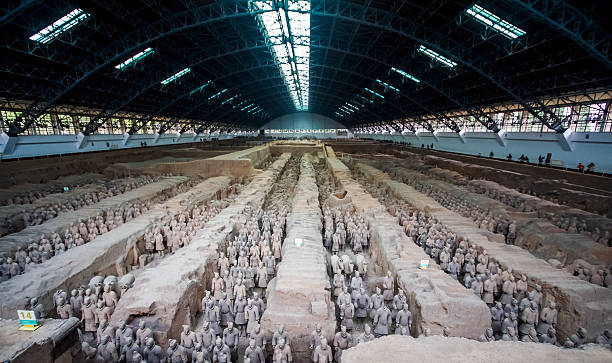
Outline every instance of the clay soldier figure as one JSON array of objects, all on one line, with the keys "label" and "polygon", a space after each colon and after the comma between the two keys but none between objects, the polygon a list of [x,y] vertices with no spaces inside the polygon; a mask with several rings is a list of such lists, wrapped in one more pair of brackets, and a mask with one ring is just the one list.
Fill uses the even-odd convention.
[{"label": "clay soldier figure", "polygon": [[258,307],[254,305],[253,300],[248,299],[248,303],[245,309],[245,318],[247,322],[247,325],[246,330],[248,334],[252,334],[254,327],[259,324],[258,323],[260,318],[260,312]]},{"label": "clay soldier figure", "polygon": [[146,346],[147,340],[148,338],[152,338],[153,334],[150,328],[146,327],[145,322],[144,320],[140,320],[139,325],[139,327],[136,332],[136,338],[135,343],[139,345],[142,349]]},{"label": "clay soldier figure", "polygon": [[239,336],[240,334],[238,330],[234,329],[232,322],[228,322],[228,327],[224,329],[223,334],[223,342],[229,347],[231,354],[231,361],[237,362],[238,357],[238,352],[237,352],[239,340]]},{"label": "clay soldier figure", "polygon": [[344,304],[345,303],[350,303],[351,301],[351,297],[349,293],[348,292],[348,287],[344,285],[342,293],[338,296],[337,301],[337,305],[340,306]]},{"label": "clay soldier figure", "polygon": [[384,304],[384,300],[383,296],[379,287],[376,287],[376,293],[371,296],[369,310],[370,308],[369,317],[373,320],[375,316],[378,309],[379,308]]},{"label": "clay soldier figure", "polygon": [[493,329],[491,328],[487,328],[483,334],[479,337],[479,341],[482,342],[488,342],[495,341],[495,339],[493,335]]},{"label": "clay soldier figure", "polygon": [[104,291],[102,295],[102,299],[104,300],[104,304],[109,308],[110,314],[113,312],[118,302],[118,300],[117,293],[110,288],[112,287],[108,284],[104,286]]},{"label": "clay soldier figure", "polygon": [[495,280],[493,279],[493,275],[492,275],[484,282],[483,291],[484,289],[484,294],[483,299],[486,304],[490,306],[493,305],[494,301],[494,297],[497,292],[497,284]]},{"label": "clay soldier figure", "polygon": [[551,302],[540,312],[540,321],[537,327],[537,332],[539,335],[543,335],[547,333],[549,328],[554,326],[557,322],[557,311],[555,302]]},{"label": "clay soldier figure", "polygon": [[312,352],[311,355],[311,359],[314,363],[315,361],[315,349],[319,346],[321,339],[323,336],[322,328],[320,324],[316,322],[315,329],[311,334],[310,339],[310,343],[309,347]]},{"label": "clay soldier figure", "polygon": [[268,280],[267,275],[267,267],[264,266],[263,262],[260,262],[257,270],[258,280],[258,287],[263,289],[267,288],[267,284]]},{"label": "clay soldier figure", "polygon": [[367,312],[367,308],[371,305],[370,298],[365,292],[365,289],[361,288],[358,293],[355,299],[355,316],[360,319],[364,319],[368,316]]},{"label": "clay soldier figure", "polygon": [[275,347],[273,355],[273,363],[292,363],[292,357],[291,350],[289,344],[284,341],[286,339],[280,338],[277,345]]},{"label": "clay soldier figure", "polygon": [[408,304],[404,302],[403,309],[397,313],[396,322],[397,327],[396,328],[395,334],[401,334],[401,327],[405,328],[406,335],[410,335],[411,326],[412,322],[412,315],[408,308]]},{"label": "clay soldier figure", "polygon": [[323,336],[321,336],[319,345],[317,345],[313,352],[312,359],[313,363],[332,363],[333,359],[332,351],[331,347],[327,343],[327,339]]},{"label": "clay soldier figure", "polygon": [[79,295],[77,290],[73,289],[71,292],[70,304],[72,308],[73,317],[74,316],[80,317],[83,304],[83,296]]},{"label": "clay soldier figure", "polygon": [[342,323],[342,325],[346,327],[348,330],[352,330],[353,326],[353,320],[355,312],[355,308],[353,304],[350,301],[345,303],[339,307],[340,311],[340,315]]},{"label": "clay soldier figure", "polygon": [[119,356],[117,352],[117,349],[115,345],[112,341],[110,335],[105,335],[101,338],[101,342],[98,346],[98,351],[100,355],[104,360],[106,362],[116,362],[119,360]]},{"label": "clay soldier figure", "polygon": [[280,324],[276,332],[274,332],[272,340],[272,347],[274,348],[278,346],[280,344],[279,341],[282,340],[287,344],[285,345],[290,345],[291,342],[287,333],[284,329],[284,324]]},{"label": "clay soldier figure", "polygon": [[[41,320],[46,318],[46,316],[44,308],[42,304],[38,303],[38,298],[32,298],[30,301],[30,305],[29,309],[33,311],[34,311],[36,319]],[[95,323],[94,324],[94,332],[95,330]],[[95,317],[94,316],[94,320],[95,322]],[[26,306],[26,310],[28,309]]]},{"label": "clay soldier figure", "polygon": [[399,289],[398,294],[394,297],[392,305],[392,311],[391,315],[392,319],[395,319],[398,312],[403,309],[403,307],[406,302],[406,298],[404,294],[403,290]]},{"label": "clay soldier figure", "polygon": [[519,328],[519,332],[522,334],[528,334],[533,327],[535,330],[535,324],[538,319],[537,308],[537,304],[535,301],[531,301],[529,308],[524,309],[521,315],[521,321],[522,323]]},{"label": "clay soldier figure", "polygon": [[577,330],[577,333],[572,335],[570,338],[574,344],[575,347],[579,347],[587,343],[587,330],[581,327]]},{"label": "clay soldier figure", "polygon": [[249,340],[251,339],[255,340],[255,344],[263,350],[265,349],[267,342],[266,336],[264,332],[262,331],[261,330],[261,326],[258,324],[256,324],[252,331],[249,334]]},{"label": "clay soldier figure", "polygon": [[163,257],[165,252],[164,238],[160,232],[157,232],[154,237],[155,244],[155,248],[159,255],[159,256]]},{"label": "clay soldier figure", "polygon": [[119,326],[115,332],[115,343],[119,346],[119,350],[121,350],[124,345],[126,345],[126,338],[128,337],[132,338],[133,336],[133,332],[131,328],[127,326],[124,320],[119,321]]},{"label": "clay soldier figure", "polygon": [[391,271],[388,271],[387,276],[384,280],[383,285],[383,297],[385,301],[385,302],[392,301],[394,296],[393,297],[394,287],[394,280],[391,274]]},{"label": "clay soldier figure", "polygon": [[90,297],[84,297],[84,306],[82,310],[82,315],[81,319],[84,323],[85,332],[96,332],[97,328],[96,323],[97,323],[96,310],[94,305]]},{"label": "clay soldier figure", "polygon": [[98,301],[96,311],[95,309],[96,319],[96,323],[98,323],[103,320],[109,321],[111,316],[111,314],[107,307],[105,307],[103,302],[102,301]]},{"label": "clay soldier figure", "polygon": [[202,350],[208,352],[206,353],[210,356],[212,353],[216,338],[215,332],[210,328],[210,324],[208,321],[204,321],[202,329],[198,333],[197,337],[198,341],[202,346]]},{"label": "clay soldier figure", "polygon": [[180,345],[184,348],[186,356],[190,358],[193,354],[193,351],[197,342],[197,338],[194,332],[189,330],[189,325],[183,325],[183,332],[181,333],[180,340],[181,340]]},{"label": "clay soldier figure", "polygon": [[222,294],[224,289],[224,283],[223,279],[219,277],[219,273],[215,271],[212,281],[212,287],[213,295],[215,300],[218,301],[222,298]]},{"label": "clay soldier figure", "polygon": [[242,297],[246,297],[246,287],[243,282],[243,280],[239,278],[235,286],[233,291],[234,293],[234,298],[237,300]]},{"label": "clay soldier figure", "polygon": [[205,363],[210,362],[211,357],[210,356],[208,352],[208,351],[203,349],[201,344],[200,343],[196,343],[191,358],[191,362],[194,363]]},{"label": "clay soldier figure", "polygon": [[266,258],[266,265],[267,269],[268,281],[272,279],[274,276],[276,272],[276,261],[274,257],[270,251],[268,255]]},{"label": "clay soldier figure", "polygon": [[511,301],[516,291],[517,286],[513,275],[511,275],[508,279],[504,281],[502,288],[503,294],[502,292],[501,300],[500,300],[503,305],[509,304]]},{"label": "clay soldier figure", "polygon": [[333,344],[334,344],[334,348],[335,352],[334,357],[335,361],[340,363],[343,350],[349,349],[352,344],[352,334],[347,333],[347,329],[345,326],[341,326],[341,331],[336,333]]},{"label": "clay soldier figure", "polygon": [[100,344],[104,335],[108,335],[114,343],[114,341],[115,333],[113,329],[108,323],[106,320],[102,320],[99,324],[96,334],[97,339],[97,343]]},{"label": "clay soldier figure", "polygon": [[156,345],[153,338],[148,338],[146,342],[146,346],[142,350],[142,356],[146,361],[148,363],[162,363],[166,361],[164,355],[162,348],[158,345]]},{"label": "clay soldier figure", "polygon": [[219,310],[221,318],[221,326],[227,326],[228,322],[232,322],[233,320],[233,304],[231,300],[229,298],[226,293],[223,293],[222,298],[219,302]]},{"label": "clay soldier figure", "polygon": [[361,288],[363,288],[363,281],[358,271],[355,271],[350,283],[351,291],[351,300],[355,300]]},{"label": "clay soldier figure", "polygon": [[235,311],[235,315],[234,322],[238,328],[241,336],[246,336],[246,321],[245,310],[248,303],[247,302],[246,297],[242,296],[236,300],[234,307]]},{"label": "clay soldier figure", "polygon": [[358,342],[358,343],[362,343],[371,341],[375,339],[375,335],[371,333],[371,329],[369,325],[365,323],[364,328],[364,333],[359,337]]},{"label": "clay soldier figure", "polygon": [[539,343],[538,336],[537,338],[537,333],[535,328],[531,328],[528,334],[523,336],[521,340],[521,342],[530,342]]},{"label": "clay soldier figure", "polygon": [[344,285],[345,287],[345,280],[343,276],[339,273],[336,273],[333,278],[334,296],[340,296],[338,295],[342,292]]},{"label": "clay soldier figure", "polygon": [[527,279],[525,275],[521,275],[521,279],[516,282],[516,293],[515,297],[517,301],[522,301],[527,295],[528,284],[527,283]]},{"label": "clay soldier figure", "polygon": [[222,251],[221,253],[220,251],[220,256],[217,263],[218,265],[220,275],[224,276],[226,271],[229,269],[229,260]]},{"label": "clay soldier figure", "polygon": [[550,344],[555,345],[557,344],[556,331],[552,326],[550,327],[549,327],[547,332],[545,335],[541,335],[539,338],[540,343],[546,343]]},{"label": "clay soldier figure", "polygon": [[136,353],[140,354],[141,350],[139,346],[135,343],[134,342],[132,337],[128,335],[125,339],[125,343],[120,350],[121,350],[120,355],[120,361],[128,362],[132,362],[135,354]]},{"label": "clay soldier figure", "polygon": [[229,348],[226,344],[224,344],[221,338],[217,337],[214,348],[213,347],[212,360],[214,362],[223,362],[223,361],[227,362],[231,361],[227,358],[231,357],[231,352]]},{"label": "clay soldier figure", "polygon": [[[602,335],[598,336],[595,341],[598,345],[608,348],[612,347],[612,331],[609,329],[605,329]],[[549,328],[549,332],[552,329],[554,332],[554,328]]]},{"label": "clay soldier figure", "polygon": [[62,319],[68,319],[72,317],[73,315],[72,308],[70,304],[66,304],[64,297],[60,297],[58,301],[57,312],[58,316]]},{"label": "clay soldier figure", "polygon": [[490,308],[490,310],[492,318],[492,324],[491,322],[493,332],[501,334],[502,332],[502,323],[504,315],[504,311],[502,307],[501,302],[498,301],[494,306]]},{"label": "clay soldier figure", "polygon": [[255,305],[258,309],[259,315],[260,318],[261,316],[265,310],[265,304],[263,300],[263,299],[260,298],[258,293],[257,292],[253,292],[253,297],[252,299],[254,307]]},{"label": "clay soldier figure", "polygon": [[211,301],[209,301],[206,309],[204,312],[204,318],[210,323],[210,328],[214,331],[217,336],[222,333],[219,323],[221,318],[219,308],[220,307]]},{"label": "clay soldier figure", "polygon": [[374,319],[375,329],[374,333],[379,336],[384,335],[389,335],[389,327],[392,322],[391,312],[384,303],[377,311]]},{"label": "clay soldier figure", "polygon": [[247,358],[249,363],[265,363],[265,356],[261,347],[257,346],[256,343],[255,339],[250,339],[249,341],[249,345],[245,350],[244,356],[245,362]]}]

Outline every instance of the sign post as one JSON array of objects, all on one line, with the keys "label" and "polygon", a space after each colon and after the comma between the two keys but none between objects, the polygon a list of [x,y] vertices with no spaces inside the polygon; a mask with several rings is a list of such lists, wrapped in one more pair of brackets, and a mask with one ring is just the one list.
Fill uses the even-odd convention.
[{"label": "sign post", "polygon": [[18,317],[21,325],[23,325],[18,330],[27,331],[33,331],[39,328],[41,326],[37,323],[35,312],[30,310],[17,310]]}]

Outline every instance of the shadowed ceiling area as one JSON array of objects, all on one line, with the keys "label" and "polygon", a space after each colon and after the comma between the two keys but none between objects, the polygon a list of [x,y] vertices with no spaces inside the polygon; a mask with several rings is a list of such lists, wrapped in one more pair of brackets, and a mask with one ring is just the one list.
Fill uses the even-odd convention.
[{"label": "shadowed ceiling area", "polygon": [[610,12],[602,8],[604,2],[513,0],[483,0],[476,3],[460,0],[370,1],[154,1],[148,0],[38,1],[16,0],[3,3],[0,16],[2,55],[0,59],[0,95],[5,105],[21,104],[24,108],[5,130],[12,136],[21,134],[42,115],[57,107],[95,109],[81,131],[88,136],[118,114],[135,113],[148,115],[130,128],[133,133],[153,118],[165,118],[158,132],[162,133],[180,123],[196,131],[212,127],[231,129],[255,129],[278,117],[301,110],[324,115],[350,128],[369,123],[447,113],[456,110],[466,110],[477,117],[488,104],[517,103],[549,128],[558,129],[561,122],[540,99],[570,92],[608,90],[612,87],[612,60],[610,56]]}]

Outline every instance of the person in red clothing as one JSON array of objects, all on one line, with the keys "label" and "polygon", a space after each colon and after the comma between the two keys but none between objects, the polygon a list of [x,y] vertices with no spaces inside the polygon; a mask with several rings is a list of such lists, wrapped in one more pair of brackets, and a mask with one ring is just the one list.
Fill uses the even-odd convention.
[{"label": "person in red clothing", "polygon": [[581,172],[583,172],[585,167],[584,166],[580,161],[577,167],[577,169]]}]

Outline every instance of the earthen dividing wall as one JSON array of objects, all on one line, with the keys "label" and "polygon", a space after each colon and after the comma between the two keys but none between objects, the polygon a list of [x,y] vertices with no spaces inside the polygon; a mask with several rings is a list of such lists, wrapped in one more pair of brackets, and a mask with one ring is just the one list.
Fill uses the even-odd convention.
[{"label": "earthen dividing wall", "polygon": [[207,222],[190,244],[167,257],[156,267],[148,269],[138,276],[132,289],[128,290],[120,300],[112,316],[111,324],[117,326],[120,320],[124,320],[128,323],[137,325],[140,320],[145,320],[153,331],[157,344],[167,348],[168,338],[179,339],[184,324],[193,326],[196,315],[201,309],[201,303],[205,290],[210,288],[213,272],[217,270],[218,247],[240,229],[247,221],[247,213],[261,207],[270,190],[269,185],[275,182],[290,158],[290,154],[283,154],[265,171],[254,176],[251,182],[240,194],[233,203]]},{"label": "earthen dividing wall", "polygon": [[491,324],[491,316],[487,305],[471,292],[443,271],[434,261],[430,261],[428,270],[419,269],[420,261],[429,258],[422,249],[409,240],[396,219],[390,215],[382,205],[362,188],[351,176],[350,170],[337,158],[328,158],[327,163],[338,184],[347,191],[352,203],[358,211],[369,222],[370,236],[370,251],[374,260],[386,271],[391,271],[395,278],[399,287],[405,291],[413,318],[411,335],[418,336],[426,327],[434,334],[441,334],[444,327],[449,327],[452,335],[477,339]]},{"label": "earthen dividing wall", "polygon": [[[445,225],[459,237],[466,239],[480,250],[486,250],[489,256],[498,262],[504,268],[512,268],[515,275],[525,274],[530,281],[530,288],[534,288],[536,283],[542,286],[544,293],[544,301],[554,300],[559,308],[558,323],[556,327],[558,336],[564,339],[575,332],[580,327],[585,327],[592,339],[605,329],[612,327],[612,290],[588,283],[570,275],[564,271],[555,269],[545,261],[537,258],[527,251],[517,246],[491,242],[481,234],[479,229],[475,227],[472,221],[445,208],[431,198],[402,183],[391,180],[388,176],[380,183],[387,188],[389,192],[410,204],[415,208],[425,210],[428,215],[436,219]],[[380,175],[380,170],[363,164],[357,164],[357,168],[366,175],[373,174]]]},{"label": "earthen dividing wall", "polygon": [[43,263],[34,265],[31,270],[26,273],[19,275],[0,284],[0,317],[7,318],[14,317],[16,309],[22,309],[27,297],[38,297],[48,314],[54,315],[53,294],[60,289],[67,291],[89,283],[91,278],[99,274],[103,275],[107,273],[118,275],[123,274],[123,266],[126,259],[139,239],[142,238],[147,228],[152,226],[168,216],[173,216],[196,204],[202,203],[214,198],[217,192],[228,186],[231,180],[229,177],[217,177],[208,179],[192,188],[188,192],[179,194],[162,204],[157,204],[146,213],[137,217],[98,237],[84,245],[73,248]]},{"label": "earthen dividing wall", "polygon": [[[271,338],[274,332],[280,324],[284,324],[285,329],[291,338],[291,345],[294,361],[301,362],[309,362],[311,351],[309,347],[311,332],[315,330],[315,325],[320,324],[328,341],[333,341],[336,326],[335,307],[330,295],[331,287],[327,270],[327,252],[322,241],[322,215],[319,203],[319,195],[311,155],[305,153],[300,162],[300,173],[293,202],[293,208],[287,219],[286,234],[282,249],[282,261],[279,265],[276,277],[270,281],[267,290],[267,307],[261,319],[262,330]],[[301,239],[301,245],[297,245],[296,239]]]},{"label": "earthen dividing wall", "polygon": [[342,363],[389,362],[403,362],[456,363],[460,362],[481,363],[550,362],[564,363],[587,362],[595,362],[600,363],[612,361],[612,352],[608,349],[599,346],[591,345],[578,349],[567,349],[549,344],[543,344],[503,341],[497,341],[484,343],[473,340],[452,337],[432,336],[415,339],[407,336],[394,335],[386,337],[379,338],[367,343],[362,343],[343,352]]},{"label": "earthen dividing wall", "polygon": [[71,211],[59,214],[57,217],[35,226],[30,226],[18,232],[0,238],[0,256],[9,256],[14,255],[18,247],[26,247],[29,243],[40,240],[41,235],[49,236],[54,233],[63,235],[66,229],[80,220],[94,217],[99,213],[109,209],[119,208],[124,203],[150,200],[190,179],[184,176],[165,177],[160,181],[148,184],[119,195],[104,199],[96,203],[86,206],[75,211]]},{"label": "earthen dividing wall", "polygon": [[196,175],[204,177],[209,177],[221,175],[230,175],[237,178],[251,176],[260,164],[271,156],[270,149],[268,145],[263,145],[210,158],[184,162],[161,163],[150,169],[155,172],[188,175]]}]

